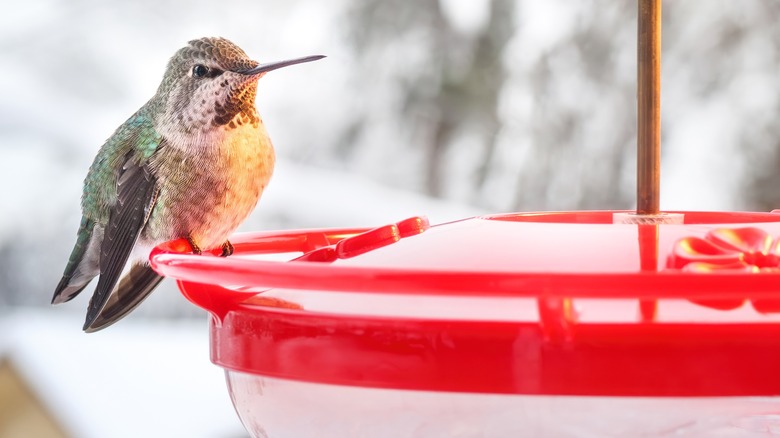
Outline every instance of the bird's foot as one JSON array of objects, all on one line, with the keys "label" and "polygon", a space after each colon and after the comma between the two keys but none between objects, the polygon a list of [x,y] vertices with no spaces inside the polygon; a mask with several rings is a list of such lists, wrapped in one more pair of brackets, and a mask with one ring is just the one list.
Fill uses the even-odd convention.
[{"label": "bird's foot", "polygon": [[223,243],[222,248],[222,252],[220,256],[223,257],[227,257],[233,254],[234,252],[234,247],[230,241],[228,240],[227,240]]},{"label": "bird's foot", "polygon": [[194,239],[190,236],[187,236],[186,239],[191,247],[191,251],[192,253],[197,255],[201,255],[202,251],[199,246],[195,243]]}]

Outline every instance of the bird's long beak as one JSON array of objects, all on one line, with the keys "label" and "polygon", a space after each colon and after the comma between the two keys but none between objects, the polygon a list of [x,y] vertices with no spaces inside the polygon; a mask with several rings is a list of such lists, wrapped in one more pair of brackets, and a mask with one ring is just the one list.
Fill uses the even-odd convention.
[{"label": "bird's long beak", "polygon": [[324,58],[324,55],[313,55],[315,56],[310,56],[298,58],[276,62],[261,64],[253,68],[238,72],[245,75],[256,75],[268,72],[273,70],[292,65],[314,61]]}]

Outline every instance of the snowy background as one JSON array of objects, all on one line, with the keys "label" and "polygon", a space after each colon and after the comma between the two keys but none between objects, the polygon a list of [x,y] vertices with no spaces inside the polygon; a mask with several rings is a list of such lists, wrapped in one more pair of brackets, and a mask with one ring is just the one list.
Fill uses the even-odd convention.
[{"label": "snowy background", "polygon": [[[167,1],[30,0],[6,5],[0,15],[0,319],[20,307],[41,307],[40,312],[72,316],[73,325],[61,327],[78,333],[88,297],[50,310],[47,306],[75,239],[82,180],[100,144],[155,91],[169,57],[188,40],[203,36],[225,36],[262,62],[313,54],[329,55],[324,60],[271,73],[261,80],[257,105],[275,144],[280,164],[257,210],[241,230],[313,227],[381,225],[424,213],[435,223],[490,211],[634,208],[635,170],[636,2],[549,0],[435,0],[390,2],[381,0]],[[662,209],[767,211],[780,205],[780,152],[780,3],[772,0],[691,0],[664,3]],[[179,296],[172,284],[166,284],[122,324],[143,326],[145,319],[203,315]]]}]

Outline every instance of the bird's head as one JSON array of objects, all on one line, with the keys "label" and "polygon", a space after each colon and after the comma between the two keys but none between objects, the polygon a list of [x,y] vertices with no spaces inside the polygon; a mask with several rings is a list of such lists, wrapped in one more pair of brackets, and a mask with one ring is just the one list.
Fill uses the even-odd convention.
[{"label": "bird's head", "polygon": [[189,133],[217,129],[232,129],[245,124],[257,124],[259,120],[255,106],[257,80],[269,71],[295,64],[318,60],[325,56],[312,56],[262,64],[248,57],[241,48],[224,38],[207,37],[191,41],[170,59],[162,82],[156,96],[161,106],[164,123],[173,124],[181,131]]}]

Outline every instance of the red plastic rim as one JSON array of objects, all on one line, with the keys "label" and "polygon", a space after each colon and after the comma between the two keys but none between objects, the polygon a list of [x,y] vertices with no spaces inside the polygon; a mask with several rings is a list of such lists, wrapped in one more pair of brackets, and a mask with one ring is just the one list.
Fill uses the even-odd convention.
[{"label": "red plastic rim", "polygon": [[780,324],[705,325],[699,324],[578,324],[571,327],[569,338],[556,340],[538,323],[406,319],[402,320],[326,314],[309,314],[301,311],[238,305],[220,323],[213,319],[211,326],[212,362],[230,370],[293,380],[342,385],[415,390],[513,394],[614,396],[780,396],[780,379],[776,375],[780,362]]},{"label": "red plastic rim", "polygon": [[[241,285],[246,288],[284,288],[317,291],[346,291],[370,294],[375,293],[460,296],[489,296],[583,298],[656,298],[714,299],[723,298],[776,299],[780,279],[780,271],[768,271],[760,275],[746,275],[741,271],[727,271],[711,272],[704,276],[678,270],[643,272],[569,272],[564,269],[540,272],[472,270],[428,269],[373,266],[348,266],[309,262],[352,257],[388,244],[400,238],[400,229],[387,226],[373,229],[317,229],[239,234],[231,238],[238,255],[300,252],[307,254],[290,262],[265,261],[242,258],[205,257],[189,254],[186,241],[169,242],[155,249],[151,257],[152,267],[162,275],[184,281],[215,285]],[[489,216],[489,220],[542,223],[546,219],[555,224],[611,224],[612,211],[509,214]],[[780,214],[762,213],[684,212],[687,224],[716,224],[775,223],[780,222]],[[345,245],[348,240],[359,241],[367,237],[375,237],[369,245]]]},{"label": "red plastic rim", "polygon": [[[776,370],[780,367],[780,320],[775,314],[780,308],[780,275],[774,268],[751,269],[748,263],[770,264],[778,261],[768,235],[780,233],[780,215],[764,213],[685,213],[686,224],[708,225],[691,229],[700,234],[669,248],[668,268],[655,272],[668,255],[656,253],[633,272],[509,271],[505,269],[445,269],[332,263],[362,258],[410,236],[425,235],[429,225],[419,217],[375,229],[307,230],[242,234],[232,239],[237,254],[305,253],[291,263],[189,255],[186,241],[170,242],[154,250],[150,263],[161,274],[176,278],[186,298],[214,314],[211,326],[212,360],[225,369],[296,380],[357,386],[446,391],[529,394],[684,396],[777,395],[780,391]],[[304,305],[257,293],[269,287],[308,295],[334,291],[365,296],[393,296],[412,303],[414,297],[429,296],[446,300],[467,297],[491,297],[513,303],[522,298],[539,313],[534,321],[473,320],[425,317],[391,317],[306,309]],[[613,212],[564,212],[490,216],[486,221],[549,222],[557,234],[579,224],[606,226]],[[574,305],[578,300],[595,298],[636,302],[636,319],[624,322],[579,321]],[[668,310],[695,303],[708,309],[709,319],[698,321],[657,322],[654,317],[660,301]],[[621,223],[614,230],[634,230],[632,246],[658,242],[657,228],[640,225],[639,231]],[[729,223],[734,232],[716,232],[709,241],[703,233]],[[754,247],[772,254],[740,254]],[[700,259],[721,264],[703,270]],[[734,320],[733,313],[750,316]]]}]

